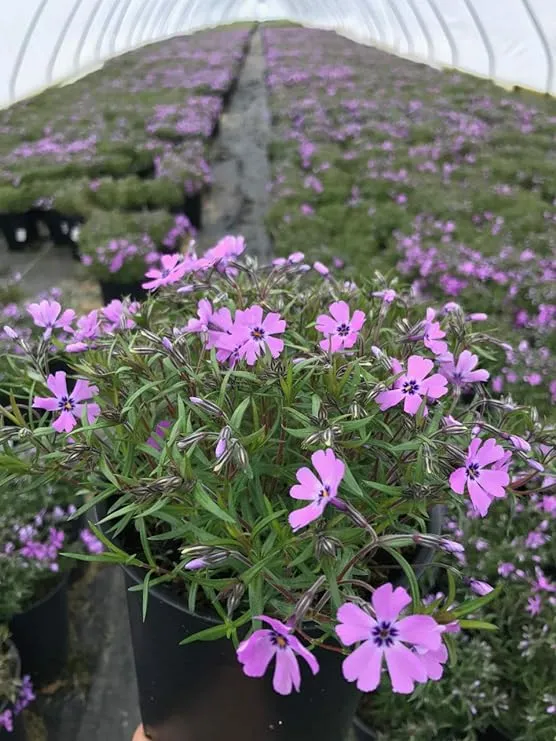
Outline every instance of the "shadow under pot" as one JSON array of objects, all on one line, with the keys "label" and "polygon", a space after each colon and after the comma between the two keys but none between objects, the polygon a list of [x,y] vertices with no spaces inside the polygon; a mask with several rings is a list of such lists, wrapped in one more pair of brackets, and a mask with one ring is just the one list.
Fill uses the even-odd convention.
[{"label": "shadow under pot", "polygon": [[[304,662],[300,660],[303,691],[286,696],[277,695],[272,686],[273,667],[260,679],[249,678],[243,673],[232,642],[224,638],[179,645],[183,639],[201,630],[213,627],[217,624],[215,617],[190,613],[183,602],[167,587],[155,587],[150,590],[146,618],[143,622],[141,591],[126,592],[142,719],[147,735],[169,741],[213,741],[220,738],[229,741],[306,741],[313,738],[322,741],[339,741],[347,736],[360,695],[356,688],[343,679],[341,668],[344,655],[320,648],[314,651],[320,665],[320,672],[314,677]],[[129,567],[124,567],[127,588],[141,584],[144,573]]]},{"label": "shadow under pot", "polygon": [[[11,732],[4,728],[0,727],[0,741],[27,741],[27,736],[23,719],[20,714],[13,713],[13,708],[10,702],[0,702],[0,716],[6,711],[11,709],[13,727]],[[8,655],[12,660],[12,665],[13,669],[10,679],[18,679],[22,677],[21,666],[21,661],[16,647],[10,639],[7,644],[8,648]]]},{"label": "shadow under pot", "polygon": [[9,628],[20,655],[23,674],[29,674],[36,688],[43,687],[58,678],[63,671],[67,661],[69,646],[68,574],[64,574],[58,580],[54,587],[44,596],[23,612],[16,615],[10,621]]},{"label": "shadow under pot", "polygon": [[105,306],[115,299],[121,300],[127,296],[136,301],[142,301],[146,298],[148,294],[147,290],[143,288],[141,284],[144,281],[139,281],[128,283],[122,283],[114,281],[103,281],[99,281],[103,302]]},{"label": "shadow under pot", "polygon": [[186,195],[183,205],[178,206],[170,209],[171,213],[175,215],[184,214],[189,220],[194,229],[199,230],[202,228],[202,194],[200,190],[196,193]]}]

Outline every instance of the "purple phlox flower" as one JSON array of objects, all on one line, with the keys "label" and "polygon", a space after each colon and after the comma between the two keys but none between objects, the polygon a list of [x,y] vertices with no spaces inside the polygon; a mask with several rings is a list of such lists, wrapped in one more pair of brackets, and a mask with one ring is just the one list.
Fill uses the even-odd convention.
[{"label": "purple phlox flower", "polygon": [[396,291],[392,289],[385,289],[383,290],[374,292],[371,294],[375,297],[381,298],[384,304],[390,304],[394,302],[398,295]]},{"label": "purple phlox flower", "polygon": [[485,596],[493,591],[493,587],[486,582],[478,580],[473,579],[469,579],[467,583],[471,589],[474,593],[480,596]]},{"label": "purple phlox flower", "polygon": [[342,301],[331,303],[329,310],[331,315],[318,315],[316,323],[316,329],[320,332],[325,335],[325,339],[320,341],[319,345],[324,351],[331,352],[336,352],[342,349],[348,349],[353,347],[358,339],[359,333],[365,321],[365,313],[360,310],[355,310],[350,318],[350,308],[348,304]]},{"label": "purple phlox flower", "polygon": [[[421,406],[423,399],[437,399],[447,393],[447,381],[443,375],[436,373],[429,377],[434,365],[432,360],[416,355],[411,355],[407,362],[407,372],[395,381],[392,389],[379,393],[376,399],[382,412],[404,401],[404,412],[414,416]],[[395,373],[402,371],[400,361],[392,362]],[[423,414],[429,414],[426,405]]]},{"label": "purple phlox flower", "polygon": [[297,471],[296,476],[299,483],[291,487],[290,496],[296,499],[310,501],[310,504],[289,514],[288,520],[292,528],[296,531],[312,522],[322,515],[327,504],[335,504],[339,485],[344,475],[345,469],[344,463],[336,457],[331,449],[316,451],[311,457],[311,461],[320,478],[316,476],[308,467],[302,467]]},{"label": "purple phlox flower", "polygon": [[424,334],[423,339],[424,345],[436,355],[446,354],[449,345],[442,339],[447,335],[441,328],[439,322],[435,321],[436,311],[431,308],[427,308],[426,313],[426,318],[424,324]]},{"label": "purple phlox flower", "polygon": [[531,452],[531,445],[523,438],[517,435],[510,435],[509,438],[516,450],[523,452]]},{"label": "purple phlox flower", "polygon": [[153,268],[145,273],[145,277],[149,278],[150,280],[142,284],[143,288],[151,290],[178,282],[182,279],[187,271],[187,266],[180,254],[173,254],[169,255],[162,255],[160,259],[161,267],[160,269]]},{"label": "purple phlox flower", "polygon": [[167,420],[162,420],[161,422],[157,423],[153,432],[152,436],[147,439],[146,444],[154,450],[161,451],[161,444],[162,444],[167,431],[172,425],[172,422]]},{"label": "purple phlox flower", "polygon": [[185,332],[206,333],[209,331],[213,314],[212,306],[210,301],[206,299],[201,299],[198,303],[197,310],[198,318],[191,318],[184,329]]},{"label": "purple phlox flower", "polygon": [[440,358],[441,363],[440,367],[440,371],[449,381],[457,386],[460,386],[472,383],[488,381],[489,375],[489,371],[482,369],[474,370],[479,362],[477,355],[473,354],[469,350],[464,350],[456,361],[451,353],[447,353]]},{"label": "purple phlox flower", "polygon": [[443,673],[444,665],[449,658],[448,650],[442,642],[439,649],[431,650],[418,646],[412,648],[419,658],[423,665],[428,679],[436,681],[441,679]]},{"label": "purple phlox flower", "polygon": [[317,261],[313,263],[313,269],[320,274],[324,276],[327,276],[330,272],[328,267],[321,262]]},{"label": "purple phlox flower", "polygon": [[66,372],[58,371],[54,375],[50,374],[47,379],[47,386],[54,395],[53,397],[41,397],[35,396],[32,407],[60,413],[52,426],[57,432],[71,432],[77,424],[78,420],[85,408],[89,424],[92,424],[98,417],[100,413],[100,408],[98,404],[89,402],[98,392],[98,387],[89,385],[87,380],[77,379],[73,391],[69,394],[67,386]]},{"label": "purple phlox flower", "polygon": [[541,599],[539,595],[534,595],[536,596],[529,597],[527,602],[526,611],[530,613],[533,617],[537,615],[541,612],[542,607],[542,603]]},{"label": "purple phlox flower", "polygon": [[274,619],[262,615],[255,618],[264,622],[269,625],[271,629],[261,629],[256,631],[246,640],[241,643],[237,650],[237,657],[243,668],[244,673],[250,677],[258,678],[264,675],[271,661],[275,657],[275,667],[273,679],[274,690],[281,695],[289,695],[294,688],[299,693],[301,681],[301,676],[297,656],[301,657],[306,661],[315,676],[319,670],[318,661],[312,653],[306,649],[293,634],[293,629]]},{"label": "purple phlox flower", "polygon": [[87,350],[91,341],[99,337],[101,333],[101,326],[98,310],[92,310],[91,312],[77,319],[77,327],[73,332],[73,341],[65,346],[66,352],[81,352]]},{"label": "purple phlox flower", "polygon": [[535,530],[531,530],[527,535],[525,541],[525,547],[531,549],[537,549],[542,546],[548,542],[549,538],[542,532]]},{"label": "purple phlox flower", "polygon": [[102,313],[104,321],[103,328],[108,333],[112,333],[117,330],[131,329],[136,326],[135,321],[130,316],[138,311],[140,307],[139,302],[132,302],[127,305],[119,299],[115,299],[102,309]]},{"label": "purple phlox flower", "polygon": [[294,265],[299,263],[304,260],[304,253],[299,251],[290,254],[287,258],[275,258],[272,262],[272,266],[280,267],[286,265]]},{"label": "purple phlox flower", "polygon": [[245,249],[245,237],[228,235],[223,238],[213,247],[206,251],[202,257],[198,260],[197,269],[204,270],[215,267],[221,272],[229,269],[227,266],[243,253]]},{"label": "purple phlox flower", "polygon": [[56,301],[50,301],[44,300],[39,303],[32,303],[28,305],[27,310],[32,317],[35,325],[44,328],[44,338],[49,339],[54,328],[60,328],[66,331],[71,331],[71,325],[75,318],[75,312],[70,309],[63,311],[61,305]]},{"label": "purple phlox flower", "polygon": [[494,498],[502,498],[506,496],[505,488],[510,482],[509,474],[505,470],[486,467],[492,464],[498,462],[504,457],[504,450],[493,437],[483,442],[478,438],[474,438],[469,445],[465,465],[457,469],[451,474],[449,479],[452,490],[458,494],[463,494],[466,487],[475,510],[483,517],[487,514],[489,508]]},{"label": "purple phlox flower", "polygon": [[545,575],[541,568],[539,566],[535,566],[535,574],[536,578],[533,582],[533,589],[535,592],[539,591],[556,592],[556,584],[552,583]]},{"label": "purple phlox flower", "polygon": [[515,565],[510,562],[504,562],[500,563],[497,570],[499,575],[506,578],[515,571]]},{"label": "purple phlox flower", "polygon": [[240,342],[239,357],[245,359],[248,365],[254,365],[257,360],[267,348],[273,358],[277,358],[284,349],[284,341],[274,336],[283,333],[286,328],[286,323],[278,313],[268,313],[264,318],[263,308],[257,304],[247,309],[236,311],[234,325],[232,332],[232,342]]},{"label": "purple phlox flower", "polygon": [[371,600],[375,618],[354,603],[346,603],[339,608],[336,632],[344,646],[361,643],[343,662],[343,677],[350,682],[356,681],[358,689],[365,692],[374,691],[379,685],[384,657],[394,692],[407,694],[413,691],[416,682],[424,682],[429,678],[428,671],[431,667],[409,647],[416,646],[427,651],[440,651],[442,644],[441,637],[442,629],[430,615],[415,615],[399,618],[401,611],[411,603],[411,597],[403,587],[395,588],[388,582],[374,591]]},{"label": "purple phlox flower", "polygon": [[13,711],[9,708],[0,713],[0,729],[5,729],[10,734],[13,730],[14,725],[13,722]]},{"label": "purple phlox flower", "polygon": [[104,546],[102,542],[88,529],[83,529],[80,533],[79,537],[85,546],[89,554],[101,554],[104,550]]}]

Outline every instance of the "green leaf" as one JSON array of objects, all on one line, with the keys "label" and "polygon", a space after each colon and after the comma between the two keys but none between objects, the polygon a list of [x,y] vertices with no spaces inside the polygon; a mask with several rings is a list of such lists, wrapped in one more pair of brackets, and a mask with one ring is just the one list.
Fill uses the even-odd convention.
[{"label": "green leaf", "polygon": [[475,599],[467,600],[464,602],[457,608],[451,611],[455,618],[460,618],[465,616],[482,608],[498,597],[502,590],[501,585],[486,595]]},{"label": "green leaf", "polygon": [[278,511],[268,515],[258,522],[256,524],[253,529],[251,534],[253,538],[257,536],[265,527],[273,521],[283,516],[287,511],[286,509],[282,509]]},{"label": "green leaf", "polygon": [[239,431],[243,417],[248,407],[251,402],[251,397],[247,396],[234,411],[231,417],[230,421],[230,425],[234,430]]},{"label": "green leaf", "polygon": [[214,641],[226,637],[228,634],[229,627],[225,624],[220,624],[193,634],[182,640],[179,645],[186,645],[198,641]]},{"label": "green leaf", "polygon": [[466,620],[464,619],[459,621],[459,624],[462,629],[472,629],[492,631],[497,631],[499,627],[489,622],[477,620]]},{"label": "green leaf", "polygon": [[364,493],[360,487],[346,463],[344,475],[342,483],[350,493],[351,493],[362,499],[366,498]]},{"label": "green leaf", "polygon": [[143,622],[145,622],[147,611],[149,592],[149,585],[151,576],[153,572],[149,571],[146,575],[143,581],[142,588],[142,618]]},{"label": "green leaf", "polygon": [[417,578],[410,563],[396,550],[388,547],[384,547],[384,550],[388,552],[399,564],[402,569],[407,580],[412,597],[414,607],[420,605],[420,591]]},{"label": "green leaf", "polygon": [[200,506],[202,507],[219,519],[230,524],[236,525],[237,524],[234,518],[221,508],[211,497],[204,488],[202,484],[197,484],[195,488],[195,497]]}]

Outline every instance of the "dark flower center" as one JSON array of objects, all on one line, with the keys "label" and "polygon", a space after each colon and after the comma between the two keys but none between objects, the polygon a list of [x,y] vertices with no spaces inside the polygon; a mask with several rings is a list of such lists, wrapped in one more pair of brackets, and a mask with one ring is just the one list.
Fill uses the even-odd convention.
[{"label": "dark flower center", "polygon": [[416,394],[419,390],[419,385],[416,380],[410,379],[404,382],[402,386],[402,390],[404,394],[412,395]]},{"label": "dark flower center", "polygon": [[328,485],[324,485],[322,489],[319,492],[318,496],[320,501],[329,499],[330,497],[330,486]]},{"label": "dark flower center", "polygon": [[466,471],[467,477],[475,481],[478,477],[480,472],[480,468],[478,463],[475,462],[470,464],[466,467]]},{"label": "dark flower center", "polygon": [[350,332],[350,327],[347,323],[343,323],[339,325],[338,326],[336,331],[339,336],[343,337],[347,336]]},{"label": "dark flower center", "polygon": [[63,396],[59,401],[58,405],[59,409],[67,411],[73,411],[75,404],[71,397]]},{"label": "dark flower center", "polygon": [[161,272],[161,278],[165,278],[168,277],[171,271],[168,269],[163,269]]},{"label": "dark flower center", "polygon": [[373,640],[378,647],[390,647],[394,644],[394,639],[398,636],[399,632],[397,628],[389,622],[383,621],[375,626],[372,631]]},{"label": "dark flower center", "polygon": [[261,327],[257,327],[252,329],[251,334],[252,338],[257,341],[259,341],[263,340],[265,336],[265,332],[263,328]]},{"label": "dark flower center", "polygon": [[282,635],[275,632],[271,639],[272,643],[280,649],[284,649],[288,647],[288,641],[286,637]]}]

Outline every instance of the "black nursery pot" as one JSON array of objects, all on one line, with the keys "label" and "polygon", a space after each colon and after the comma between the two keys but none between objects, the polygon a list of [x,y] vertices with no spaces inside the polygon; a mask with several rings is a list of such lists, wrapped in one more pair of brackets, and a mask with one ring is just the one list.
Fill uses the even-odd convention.
[{"label": "black nursery pot", "polygon": [[83,223],[83,218],[76,216],[67,216],[55,210],[51,210],[43,212],[41,218],[48,230],[52,241],[56,246],[68,246],[72,248],[72,255],[75,259],[79,259],[78,242],[73,239],[74,229],[78,227]]},{"label": "black nursery pot", "polygon": [[28,215],[23,214],[0,214],[0,230],[3,234],[10,251],[20,251],[24,249],[27,244],[29,244],[32,233],[30,229],[30,221]]},{"label": "black nursery pot", "polygon": [[[228,741],[307,741],[312,738],[321,741],[342,741],[348,733],[360,695],[356,688],[343,679],[341,665],[343,658],[341,654],[321,649],[316,651],[320,665],[320,672],[314,678],[301,658],[302,692],[283,697],[275,693],[272,687],[272,666],[263,679],[254,679],[245,676],[237,659],[232,642],[226,639],[196,642],[183,646],[178,644],[186,637],[216,624],[212,618],[192,614],[169,592],[155,587],[150,592],[145,623],[142,618],[142,595],[140,591],[128,592],[128,607],[142,719],[147,733],[171,741],[214,741],[219,738]],[[143,574],[134,569],[124,567],[127,588],[141,583]]]},{"label": "black nursery pot", "polygon": [[354,732],[356,741],[376,741],[376,736],[369,726],[367,726],[357,715],[354,719],[353,724]]},{"label": "black nursery pot", "polygon": [[108,305],[113,300],[118,299],[122,299],[127,296],[130,296],[132,300],[142,301],[147,297],[148,293],[146,289],[142,288],[141,281],[129,283],[123,283],[112,281],[103,281],[99,281],[104,305]]},{"label": "black nursery pot", "polygon": [[65,666],[68,654],[69,644],[68,579],[68,575],[64,574],[58,583],[48,594],[25,611],[13,617],[9,625],[13,640],[20,654],[23,674],[29,674],[35,687],[45,686],[59,677]]},{"label": "black nursery pot", "polygon": [[197,230],[202,229],[202,194],[200,190],[199,192],[186,196],[183,205],[170,209],[172,214],[185,214],[193,227]]}]

